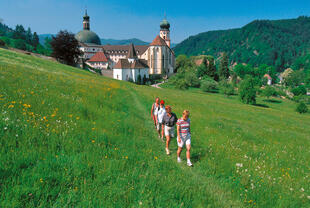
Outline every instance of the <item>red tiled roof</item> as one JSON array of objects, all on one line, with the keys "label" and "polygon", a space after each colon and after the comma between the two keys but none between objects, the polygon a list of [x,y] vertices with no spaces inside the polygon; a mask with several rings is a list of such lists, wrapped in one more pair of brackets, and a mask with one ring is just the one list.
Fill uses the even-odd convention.
[{"label": "red tiled roof", "polygon": [[167,46],[167,45],[164,39],[162,39],[158,34],[156,37],[150,45],[151,46]]},{"label": "red tiled roof", "polygon": [[104,53],[102,52],[97,52],[96,54],[91,57],[88,61],[89,62],[108,62],[108,60]]}]

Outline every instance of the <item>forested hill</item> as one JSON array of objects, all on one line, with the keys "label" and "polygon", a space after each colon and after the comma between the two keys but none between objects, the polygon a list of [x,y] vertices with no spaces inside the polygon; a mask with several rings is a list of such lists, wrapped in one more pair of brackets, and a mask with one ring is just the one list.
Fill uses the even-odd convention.
[{"label": "forested hill", "polygon": [[219,57],[222,52],[226,52],[229,56],[232,63],[247,63],[256,66],[262,64],[274,65],[278,70],[282,70],[291,65],[297,57],[303,56],[310,51],[310,17],[303,16],[296,19],[276,20],[256,20],[248,24],[241,28],[235,29],[216,31],[211,31],[192,36],[178,44],[174,49],[176,54],[196,55],[207,54]]}]

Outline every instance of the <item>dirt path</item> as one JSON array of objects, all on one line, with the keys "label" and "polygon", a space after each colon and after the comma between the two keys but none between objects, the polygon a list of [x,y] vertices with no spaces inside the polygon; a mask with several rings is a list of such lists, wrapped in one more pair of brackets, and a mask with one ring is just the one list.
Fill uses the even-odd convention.
[{"label": "dirt path", "polygon": [[150,85],[153,87],[161,89],[162,88],[158,86],[164,83],[164,81],[161,82],[156,84]]}]

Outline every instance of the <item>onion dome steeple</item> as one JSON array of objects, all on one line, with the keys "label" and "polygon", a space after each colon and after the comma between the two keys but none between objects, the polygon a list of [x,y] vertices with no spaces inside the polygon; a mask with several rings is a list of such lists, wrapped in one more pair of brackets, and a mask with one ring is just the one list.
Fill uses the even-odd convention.
[{"label": "onion dome steeple", "polygon": [[97,34],[90,30],[90,18],[87,13],[87,10],[85,10],[85,15],[83,17],[83,30],[82,30],[75,35],[75,37],[79,42],[87,44],[92,44],[101,45],[101,43],[100,39]]},{"label": "onion dome steeple", "polygon": [[166,14],[163,20],[162,20],[160,24],[160,28],[163,30],[164,29],[169,30],[170,28],[170,23],[167,21]]},{"label": "onion dome steeple", "polygon": [[86,30],[90,30],[90,18],[87,13],[87,8],[85,11],[85,14],[83,18],[83,29]]}]

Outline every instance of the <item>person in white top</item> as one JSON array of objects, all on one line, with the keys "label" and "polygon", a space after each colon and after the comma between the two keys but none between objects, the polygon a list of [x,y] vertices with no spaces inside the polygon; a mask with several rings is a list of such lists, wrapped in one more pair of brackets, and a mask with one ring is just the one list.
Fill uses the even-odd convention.
[{"label": "person in white top", "polygon": [[165,107],[164,105],[165,103],[162,99],[160,102],[160,107],[155,109],[155,112],[154,113],[156,118],[157,130],[159,135],[159,139],[160,137],[163,142],[164,140],[163,141],[164,135],[164,131],[163,118],[166,113]]},{"label": "person in white top", "polygon": [[156,109],[158,109],[160,104],[159,105],[160,101],[159,97],[156,97],[155,101],[156,102],[152,104],[151,113],[151,118],[153,119],[155,128],[157,128],[156,124],[156,120],[155,113]]}]

